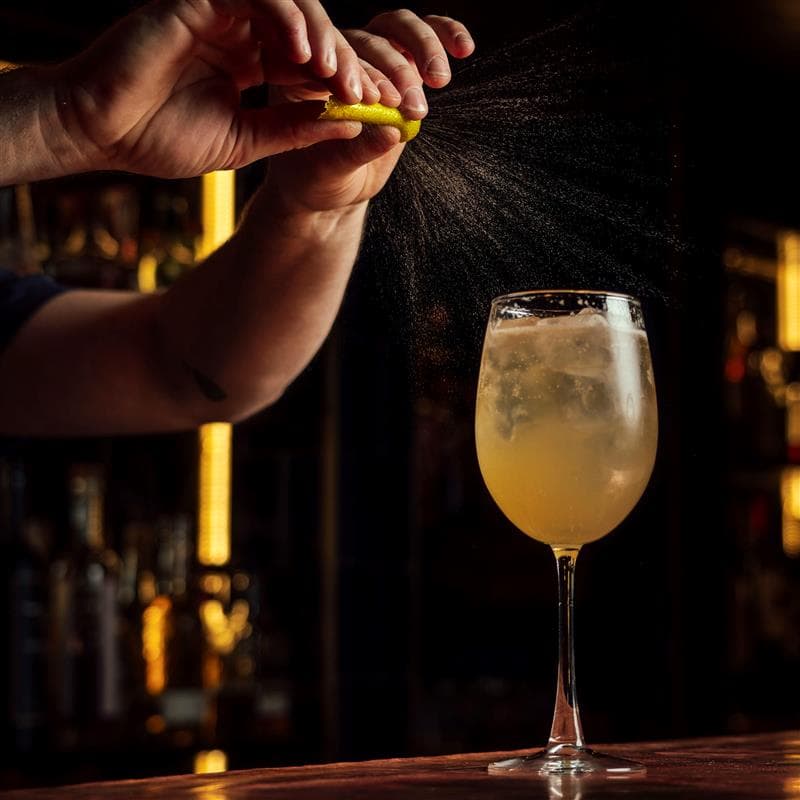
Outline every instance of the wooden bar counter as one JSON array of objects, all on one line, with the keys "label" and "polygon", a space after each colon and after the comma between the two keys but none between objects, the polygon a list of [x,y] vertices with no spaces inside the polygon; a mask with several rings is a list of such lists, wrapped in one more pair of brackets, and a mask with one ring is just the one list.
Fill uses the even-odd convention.
[{"label": "wooden bar counter", "polygon": [[155,798],[195,800],[370,800],[540,800],[604,800],[611,797],[633,800],[728,798],[747,798],[751,800],[800,800],[800,731],[747,736],[607,746],[598,749],[636,759],[647,765],[647,774],[629,778],[492,776],[486,772],[486,763],[508,753],[458,755],[442,757],[401,759],[301,767],[233,771],[218,775],[184,776],[7,792],[0,795],[5,800],[69,800],[73,798],[142,800]]}]

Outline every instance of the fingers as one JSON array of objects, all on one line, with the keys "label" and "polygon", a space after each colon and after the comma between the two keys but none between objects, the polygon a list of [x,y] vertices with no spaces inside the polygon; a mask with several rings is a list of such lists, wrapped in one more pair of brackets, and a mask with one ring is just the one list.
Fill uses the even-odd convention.
[{"label": "fingers", "polygon": [[449,54],[457,58],[464,58],[472,54],[476,48],[471,35],[463,24],[451,18],[438,15],[429,15],[423,18],[436,33]]},{"label": "fingers", "polygon": [[336,97],[346,103],[354,103],[361,102],[363,98],[363,83],[364,71],[357,55],[340,31],[335,30],[337,46],[337,56],[338,68],[336,74],[331,77],[328,82],[331,90]]},{"label": "fingers", "polygon": [[368,62],[362,59],[360,62],[363,70],[363,78],[364,94],[363,103],[379,103],[391,107],[396,107],[400,104],[402,97],[386,75]]},{"label": "fingers", "polygon": [[318,210],[329,210],[357,206],[373,197],[382,188],[405,148],[399,142],[399,133],[396,129],[366,125],[361,135],[349,141],[323,142],[313,148],[313,154],[306,158],[293,154],[277,158],[271,163],[270,180],[274,196],[281,197],[292,206]]},{"label": "fingers", "polygon": [[380,158],[396,148],[398,158],[404,147],[398,147],[400,136],[399,130],[391,127],[366,125],[359,136],[344,142],[325,142],[317,147],[318,163],[324,166],[325,181],[333,185],[353,174],[362,167]]},{"label": "fingers", "polygon": [[327,168],[347,174],[374,161],[387,153],[399,144],[400,132],[395,128],[384,126],[365,126],[361,135],[349,141],[341,143],[334,148],[332,144],[324,146],[330,148],[329,156],[325,160]]},{"label": "fingers", "polygon": [[317,0],[293,0],[304,16],[311,53],[311,59],[306,63],[316,77],[327,80],[330,90],[342,101],[348,103],[357,103],[363,99],[363,71],[354,51],[339,31],[334,26],[327,13]]},{"label": "fingers", "polygon": [[317,76],[324,78],[330,77],[336,73],[338,66],[336,30],[324,8],[315,0],[294,0],[294,3],[303,15],[306,23],[308,40],[310,48],[310,57],[307,62]]},{"label": "fingers", "polygon": [[238,161],[245,163],[279,153],[302,148],[333,139],[353,139],[363,131],[361,123],[349,121],[319,121],[318,118],[325,105],[319,102],[300,103],[285,103],[277,106],[254,110],[244,110],[240,111],[237,147]]},{"label": "fingers", "polygon": [[[254,34],[263,42],[278,48],[292,63],[305,64],[312,58],[312,53],[310,40],[320,41],[324,39],[324,33],[318,26],[325,27],[325,23],[318,18],[313,19],[314,27],[310,33],[305,14],[294,0],[212,0],[215,6],[226,13],[239,18],[250,18]],[[328,18],[327,24],[332,26]]]},{"label": "fingers", "polygon": [[[373,79],[386,97],[382,102],[399,108],[410,119],[421,119],[427,112],[427,104],[422,86],[426,84],[433,88],[440,88],[449,82],[451,75],[448,54],[459,59],[474,52],[474,42],[466,27],[461,23],[449,17],[430,15],[423,19],[407,9],[379,14],[364,28],[342,32],[360,58],[368,62],[388,79],[391,89],[382,86],[379,79]],[[388,98],[395,93],[399,94],[400,102]]]},{"label": "fingers", "polygon": [[423,19],[408,10],[401,10],[381,14],[374,18],[365,29],[385,38],[410,55],[425,83],[437,89],[450,81],[451,73],[447,56],[448,52],[455,57],[465,57],[473,52],[474,44],[465,26],[452,18],[430,14]]},{"label": "fingers", "polygon": [[202,42],[197,45],[197,54],[209,64],[217,63],[230,77],[240,91],[244,89],[264,82],[264,73],[261,61],[261,50],[253,40],[249,19],[236,19],[227,32],[212,44]]},{"label": "fingers", "polygon": [[[449,82],[451,73],[448,56],[462,58],[473,53],[474,44],[466,26],[451,18],[437,15],[421,18],[409,10],[386,12],[375,17],[364,29],[340,31],[335,28],[319,0],[211,0],[220,8],[237,17],[250,17],[254,40],[261,46],[263,75],[269,81],[279,75],[289,75],[290,71],[279,65],[279,59],[288,57],[290,64],[301,65],[305,73],[302,81],[319,80],[343,103],[380,102],[398,108],[409,119],[422,119],[428,111],[423,85],[438,89]],[[242,78],[250,79],[255,70],[241,68]],[[298,84],[296,79],[279,80],[282,85]]]},{"label": "fingers", "polygon": [[[421,119],[429,111],[422,87],[422,78],[414,65],[395,47],[387,39],[364,30],[349,30],[342,32],[358,55],[380,72],[383,77],[376,82],[383,95],[394,96],[389,104],[400,109],[403,113],[413,119]],[[384,78],[390,83],[394,93],[387,87],[383,87],[379,82]]]},{"label": "fingers", "polygon": [[280,57],[287,58],[293,64],[304,65],[309,69],[305,79],[313,77],[326,80],[330,91],[346,104],[360,102],[363,97],[363,70],[349,43],[334,26],[319,0],[212,0],[219,9],[237,17],[247,17],[251,19],[253,34],[264,51],[265,76],[276,70],[267,64],[276,64]]},{"label": "fingers", "polygon": [[[295,73],[282,73],[278,70],[269,70],[273,92],[270,105],[282,102],[294,102],[304,100],[327,100],[331,95],[331,89],[327,82],[320,80],[311,80],[299,79]],[[359,79],[363,93],[362,102],[369,104],[381,102],[388,105],[392,104],[396,106],[401,99],[385,76],[366,62],[359,61]],[[376,86],[379,81],[383,87],[388,87],[391,91],[386,95]]]}]

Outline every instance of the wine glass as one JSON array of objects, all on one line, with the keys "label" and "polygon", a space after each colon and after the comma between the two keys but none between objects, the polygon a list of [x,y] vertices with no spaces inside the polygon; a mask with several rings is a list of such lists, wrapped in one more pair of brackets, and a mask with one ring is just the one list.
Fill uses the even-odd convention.
[{"label": "wine glass", "polygon": [[489,491],[505,515],[528,536],[551,546],[556,559],[559,597],[559,658],[555,709],[548,746],[538,754],[496,762],[488,766],[491,773],[520,771],[550,774],[599,772],[618,774],[645,771],[641,764],[591,751],[584,743],[575,685],[573,633],[573,586],[575,563],[581,547],[608,534],[628,515],[643,493],[653,469],[657,443],[657,407],[651,362],[640,302],[631,296],[602,292],[562,290],[521,292],[497,297],[492,303],[482,355],[476,405],[476,445],[481,472]]}]

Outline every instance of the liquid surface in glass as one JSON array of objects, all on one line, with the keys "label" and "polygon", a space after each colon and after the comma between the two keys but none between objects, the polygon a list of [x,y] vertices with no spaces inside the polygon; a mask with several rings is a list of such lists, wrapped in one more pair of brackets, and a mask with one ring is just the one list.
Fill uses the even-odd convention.
[{"label": "liquid surface in glass", "polygon": [[657,415],[655,389],[646,334],[632,323],[587,307],[579,313],[492,319],[486,334],[476,407],[476,442],[480,468],[488,489],[505,515],[528,536],[552,546],[574,548],[606,535],[626,517],[643,493],[653,467],[657,443]]}]

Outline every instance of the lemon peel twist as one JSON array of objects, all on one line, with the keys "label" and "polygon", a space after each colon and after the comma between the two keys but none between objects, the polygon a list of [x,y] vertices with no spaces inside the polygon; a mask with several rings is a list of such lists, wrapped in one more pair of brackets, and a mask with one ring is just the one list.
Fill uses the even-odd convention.
[{"label": "lemon peel twist", "polygon": [[420,120],[410,120],[405,118],[397,108],[385,106],[379,103],[369,104],[360,103],[350,104],[343,103],[332,97],[326,101],[325,109],[318,119],[325,120],[352,120],[370,124],[393,126],[399,130],[401,135],[400,142],[407,142],[414,138],[420,130],[421,124]]}]

